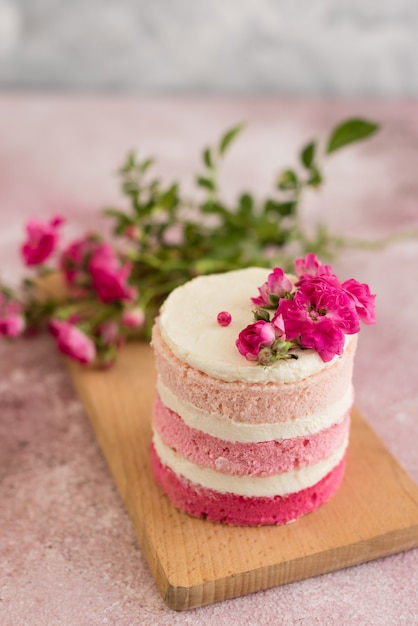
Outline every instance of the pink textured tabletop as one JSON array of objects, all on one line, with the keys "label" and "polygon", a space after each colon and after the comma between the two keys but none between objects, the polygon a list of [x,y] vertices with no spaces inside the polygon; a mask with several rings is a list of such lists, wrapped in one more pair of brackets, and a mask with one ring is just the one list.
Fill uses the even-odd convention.
[{"label": "pink textured tabletop", "polygon": [[[323,624],[371,625],[418,624],[418,549],[333,573],[184,613],[173,612],[164,605],[148,569],[131,524],[62,361],[48,336],[12,343],[0,342],[0,622],[1,626],[114,624],[118,626],[148,625]],[[71,239],[89,228],[106,229],[100,209],[121,201],[115,171],[131,147],[156,156],[162,176],[179,179],[190,189],[203,146],[218,139],[225,129],[244,119],[249,126],[232,150],[223,168],[223,186],[229,195],[248,187],[261,196],[270,189],[277,171],[294,160],[300,147],[314,136],[324,136],[333,125],[347,116],[364,116],[383,123],[381,132],[374,139],[336,154],[325,166],[327,182],[319,194],[308,197],[304,206],[305,220],[320,217],[335,233],[370,240],[418,230],[418,108],[414,102],[332,102],[245,98],[149,98],[31,94],[1,94],[0,99],[0,267],[2,279],[15,282],[24,272],[17,252],[25,222],[31,215],[46,219],[59,212],[67,217],[66,238]],[[398,237],[381,250],[351,248],[342,252],[334,265],[339,276],[368,282],[377,294],[377,326],[362,328],[355,369],[356,403],[362,413],[412,477],[418,482],[418,237]]]}]

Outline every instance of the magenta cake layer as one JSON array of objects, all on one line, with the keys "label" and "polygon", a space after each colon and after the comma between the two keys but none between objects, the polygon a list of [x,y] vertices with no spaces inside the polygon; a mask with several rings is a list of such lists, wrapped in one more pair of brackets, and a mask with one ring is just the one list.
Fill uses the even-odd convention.
[{"label": "magenta cake layer", "polygon": [[247,497],[236,495],[232,493],[221,493],[214,490],[202,487],[178,476],[169,468],[161,463],[153,445],[151,445],[151,465],[155,481],[163,490],[176,508],[193,516],[211,521],[235,525],[255,526],[266,525],[279,525],[295,520],[301,516],[311,512],[326,502],[338,489],[343,479],[345,467],[345,458],[323,478],[313,486],[285,496],[263,497]]},{"label": "magenta cake layer", "polygon": [[[208,413],[218,414],[239,423],[270,423],[285,422],[321,412],[344,397],[351,385],[352,378],[353,360],[357,343],[357,337],[353,337],[344,354],[330,366],[302,380],[289,383],[251,383],[239,381],[226,381],[214,378],[194,368],[177,358],[162,339],[157,322],[154,326],[152,343],[154,350],[158,375],[163,384],[182,402],[191,405]],[[335,422],[342,418],[337,415]]]},{"label": "magenta cake layer", "polygon": [[314,464],[327,457],[337,448],[341,446],[348,435],[350,423],[349,412],[338,423],[313,435],[281,440],[255,443],[245,443],[225,441],[186,425],[179,415],[163,405],[157,393],[154,405],[154,426],[165,443],[175,450],[181,455],[197,465],[210,468],[223,473],[233,475],[266,476],[294,470],[304,466]]}]

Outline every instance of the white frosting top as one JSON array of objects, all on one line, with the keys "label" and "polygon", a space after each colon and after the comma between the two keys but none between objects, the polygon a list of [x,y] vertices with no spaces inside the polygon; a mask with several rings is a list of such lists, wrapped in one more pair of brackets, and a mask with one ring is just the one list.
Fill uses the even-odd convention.
[{"label": "white frosting top", "polygon": [[[270,270],[265,268],[248,268],[229,272],[197,277],[174,290],[168,297],[162,307],[159,322],[162,337],[175,355],[190,366],[216,378],[228,381],[240,380],[247,382],[294,382],[333,365],[338,356],[325,364],[315,350],[303,350],[298,353],[299,359],[280,360],[265,367],[253,361],[249,361],[237,351],[236,342],[239,332],[254,321],[252,313],[255,307],[250,298],[258,296],[258,288],[266,281]],[[223,327],[217,323],[217,314],[224,310],[231,314],[232,320],[229,326]],[[346,343],[352,339],[353,336],[346,336]]]}]

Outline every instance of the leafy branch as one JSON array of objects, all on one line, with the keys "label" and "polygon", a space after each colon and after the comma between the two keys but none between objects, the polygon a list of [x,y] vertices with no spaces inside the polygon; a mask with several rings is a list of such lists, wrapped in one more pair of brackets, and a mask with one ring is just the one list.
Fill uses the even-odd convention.
[{"label": "leafy branch", "polygon": [[128,196],[130,207],[126,210],[111,208],[105,211],[114,221],[114,233],[125,237],[131,241],[129,256],[133,264],[132,281],[138,285],[140,302],[146,313],[149,330],[160,305],[170,291],[196,275],[225,271],[253,265],[269,267],[279,265],[286,269],[290,263],[290,253],[304,254],[311,251],[325,257],[330,255],[338,239],[329,235],[324,226],[319,226],[314,240],[308,237],[300,221],[300,206],[307,188],[319,189],[324,182],[323,162],[331,155],[342,148],[371,136],[379,129],[378,124],[366,120],[353,118],[345,121],[332,130],[325,144],[325,150],[321,155],[317,141],[311,141],[300,150],[298,166],[279,171],[273,192],[261,202],[248,192],[242,192],[232,206],[227,206],[220,194],[218,173],[223,157],[245,126],[241,124],[229,129],[215,146],[205,148],[202,153],[203,171],[196,178],[196,183],[203,193],[203,200],[196,202],[182,196],[177,182],[166,185],[158,178],[150,176],[153,158],[140,159],[131,152],[119,171],[123,195]]}]

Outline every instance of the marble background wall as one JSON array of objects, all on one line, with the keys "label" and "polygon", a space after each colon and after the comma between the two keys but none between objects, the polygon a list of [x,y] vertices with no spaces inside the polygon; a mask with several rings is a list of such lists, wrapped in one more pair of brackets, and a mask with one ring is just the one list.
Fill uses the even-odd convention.
[{"label": "marble background wall", "polygon": [[245,93],[275,93],[295,95],[366,96],[418,96],[418,0],[45,0],[0,0],[0,88],[54,88],[148,92]]}]

